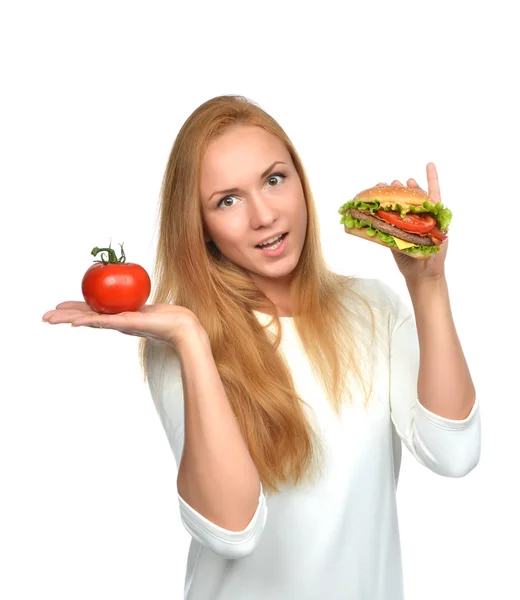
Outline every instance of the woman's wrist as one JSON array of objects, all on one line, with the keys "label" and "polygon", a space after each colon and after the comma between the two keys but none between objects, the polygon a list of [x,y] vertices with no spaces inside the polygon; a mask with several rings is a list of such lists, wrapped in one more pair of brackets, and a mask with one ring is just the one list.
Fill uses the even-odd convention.
[{"label": "woman's wrist", "polygon": [[195,345],[199,346],[202,345],[209,345],[209,339],[206,331],[197,319],[193,318],[194,319],[187,320],[170,343],[172,345],[177,349],[180,354],[187,351],[187,350]]}]

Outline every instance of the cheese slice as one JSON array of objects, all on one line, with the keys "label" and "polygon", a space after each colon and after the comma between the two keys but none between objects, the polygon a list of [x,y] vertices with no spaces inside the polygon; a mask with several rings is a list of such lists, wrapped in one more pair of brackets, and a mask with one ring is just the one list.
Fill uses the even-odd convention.
[{"label": "cheese slice", "polygon": [[408,248],[417,246],[417,244],[410,243],[400,239],[393,236],[392,236],[397,246],[400,250]]}]

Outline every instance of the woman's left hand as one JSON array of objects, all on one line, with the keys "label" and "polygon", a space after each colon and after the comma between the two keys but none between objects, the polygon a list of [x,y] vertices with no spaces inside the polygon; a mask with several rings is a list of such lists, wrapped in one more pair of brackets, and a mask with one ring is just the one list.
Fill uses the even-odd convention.
[{"label": "woman's left hand", "polygon": [[[440,246],[440,251],[426,260],[420,260],[412,258],[401,252],[391,249],[395,260],[400,271],[405,278],[407,284],[414,284],[419,281],[435,279],[445,276],[445,261],[448,245],[448,238]],[[441,197],[437,171],[434,163],[428,163],[426,168],[428,185],[428,194],[432,199],[436,203],[441,201]],[[422,189],[414,179],[410,179],[406,182],[408,187]],[[392,185],[405,187],[399,181],[393,180]]]}]

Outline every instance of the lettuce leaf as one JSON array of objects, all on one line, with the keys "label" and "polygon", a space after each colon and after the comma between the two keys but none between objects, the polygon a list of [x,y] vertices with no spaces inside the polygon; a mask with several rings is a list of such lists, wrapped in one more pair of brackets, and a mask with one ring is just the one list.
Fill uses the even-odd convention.
[{"label": "lettuce leaf", "polygon": [[[401,216],[403,217],[410,212],[415,213],[431,213],[437,220],[439,229],[445,233],[451,222],[452,218],[452,211],[444,206],[442,203],[433,203],[426,201],[420,206],[412,206],[405,208],[398,204],[392,204],[384,203],[384,210],[394,210],[400,212]],[[344,215],[346,209],[351,208],[359,210],[368,210],[373,214],[381,208],[381,202],[377,199],[372,202],[367,202],[360,200],[352,200],[342,205],[338,211],[344,218],[351,215]],[[341,223],[347,225],[343,222],[342,218]]]},{"label": "lettuce leaf", "polygon": [[[342,224],[349,228],[355,227],[362,228],[366,228],[366,234],[372,237],[377,234],[382,242],[386,243],[388,246],[398,248],[393,237],[380,231],[372,226],[368,221],[355,219],[349,214],[344,214],[341,220],[341,224]],[[441,250],[439,246],[429,246],[419,245],[417,246],[401,250],[402,252],[413,253],[420,252],[425,255],[432,255],[437,253]]]}]

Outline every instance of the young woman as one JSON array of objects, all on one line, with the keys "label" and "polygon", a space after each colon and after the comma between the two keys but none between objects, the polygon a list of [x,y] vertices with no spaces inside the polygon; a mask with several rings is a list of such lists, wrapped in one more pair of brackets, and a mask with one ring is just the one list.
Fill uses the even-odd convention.
[{"label": "young woman", "polygon": [[[341,276],[328,270],[321,251],[317,214],[304,168],[292,143],[277,122],[255,104],[242,97],[220,96],[200,105],[181,128],[170,155],[163,183],[153,302],[138,312],[99,316],[81,302],[65,302],[43,316],[48,322],[108,328],[141,337],[140,354],[152,397],[176,459],[180,515],[191,539],[184,594],[188,600],[340,600],[397,600],[403,597],[396,497],[402,442],[425,468],[444,476],[462,477],[477,465],[480,452],[480,417],[474,389],[451,314],[444,265],[447,243],[435,257],[423,262],[392,251],[410,292],[414,316],[391,288],[379,280]],[[429,195],[440,201],[435,166],[427,165]]]}]

